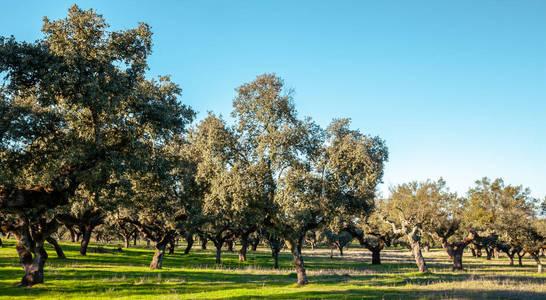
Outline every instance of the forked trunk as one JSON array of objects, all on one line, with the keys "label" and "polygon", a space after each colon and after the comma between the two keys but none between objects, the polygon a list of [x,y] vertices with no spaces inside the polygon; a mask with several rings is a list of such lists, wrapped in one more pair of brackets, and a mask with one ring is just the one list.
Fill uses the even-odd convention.
[{"label": "forked trunk", "polygon": [[128,236],[126,237],[125,238],[125,248],[129,248],[130,246],[130,237]]},{"label": "forked trunk", "polygon": [[373,265],[377,265],[381,264],[381,260],[380,255],[381,249],[377,248],[373,248],[375,249],[371,250],[372,254],[372,263]]},{"label": "forked trunk", "polygon": [[62,249],[59,245],[57,241],[54,238],[50,237],[46,239],[48,243],[50,243],[54,248],[56,252],[58,258],[61,259],[66,259],[66,257]]},{"label": "forked trunk", "polygon": [[171,255],[175,253],[175,243],[174,241],[170,241],[169,244],[169,253],[167,254]]},{"label": "forked trunk", "polygon": [[239,251],[239,261],[246,261],[247,259],[246,257],[248,245],[249,245],[248,236],[250,235],[246,234],[243,234],[241,237],[241,248]]},{"label": "forked trunk", "polygon": [[190,251],[193,245],[194,241],[193,234],[190,233],[186,235],[186,237],[187,245],[184,251],[184,254],[189,254]]},{"label": "forked trunk", "polygon": [[32,286],[44,282],[44,269],[45,263],[48,257],[46,252],[43,247],[43,244],[36,245],[34,253],[28,250],[23,244],[24,243],[19,242],[16,248],[20,258],[20,263],[25,272],[25,274],[18,285],[21,286]]},{"label": "forked trunk", "polygon": [[162,269],[162,264],[165,253],[166,244],[156,244],[154,256],[150,265],[150,269],[153,270],[158,269]]},{"label": "forked trunk", "polygon": [[521,268],[523,266],[522,259],[525,255],[525,252],[517,252],[518,258],[518,263]]},{"label": "forked trunk", "polygon": [[428,269],[425,262],[421,249],[419,242],[413,242],[411,243],[412,253],[413,255],[419,270],[419,272],[423,273],[428,272]]}]

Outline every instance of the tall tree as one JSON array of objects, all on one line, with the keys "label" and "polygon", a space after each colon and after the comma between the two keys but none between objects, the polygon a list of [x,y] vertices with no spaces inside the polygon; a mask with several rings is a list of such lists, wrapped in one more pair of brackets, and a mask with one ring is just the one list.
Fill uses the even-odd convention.
[{"label": "tall tree", "polygon": [[270,229],[275,231],[275,235],[285,240],[292,253],[300,286],[308,283],[301,251],[306,233],[327,223],[328,219],[344,210],[366,210],[371,207],[370,203],[377,183],[380,182],[383,172],[383,163],[387,157],[387,152],[382,140],[366,136],[348,129],[349,120],[336,120],[330,128],[326,141],[324,132],[309,119],[298,119],[290,90],[284,89],[284,82],[273,74],[265,74],[257,77],[254,81],[244,84],[237,89],[237,95],[233,103],[234,109],[232,115],[238,121],[237,131],[249,162],[258,168],[264,180],[255,185],[270,208],[266,217],[266,223]]},{"label": "tall tree", "polygon": [[10,214],[10,223],[4,225],[18,237],[18,252],[25,273],[21,285],[31,285],[43,282],[43,269],[46,258],[43,243],[53,231],[57,222],[55,209],[69,203],[77,191],[84,191],[96,199],[103,198],[106,186],[119,180],[130,166],[137,167],[134,154],[141,144],[141,138],[151,133],[164,139],[182,131],[193,114],[191,110],[178,102],[179,88],[165,77],[158,81],[146,79],[147,58],[151,51],[151,30],[142,22],[137,28],[119,31],[107,31],[108,27],[103,18],[92,10],[85,11],[74,5],[69,10],[67,18],[54,21],[44,18],[43,32],[44,38],[33,43],[18,42],[11,38],[0,38],[0,72],[6,74],[0,96],[0,209],[3,214]]}]

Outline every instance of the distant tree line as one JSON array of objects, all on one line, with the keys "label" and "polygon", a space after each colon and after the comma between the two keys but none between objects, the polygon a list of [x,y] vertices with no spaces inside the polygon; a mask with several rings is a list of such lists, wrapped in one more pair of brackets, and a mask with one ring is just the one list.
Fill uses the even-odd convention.
[{"label": "distant tree line", "polygon": [[108,242],[121,237],[127,247],[142,237],[156,249],[149,269],[160,269],[167,250],[172,253],[178,240],[183,237],[187,242],[186,255],[197,238],[204,249],[210,241],[216,249],[216,263],[221,264],[221,248],[239,242],[239,260],[245,261],[248,248],[255,250],[260,241],[270,247],[274,264],[278,268],[278,254],[284,246],[292,253],[299,286],[308,283],[301,249],[307,245],[326,244],[342,251],[354,239],[372,252],[372,263],[379,265],[381,249],[399,243],[410,247],[420,272],[428,272],[421,250],[428,245],[440,244],[453,260],[453,270],[462,270],[462,252],[468,245],[477,256],[486,251],[488,259],[500,251],[512,258],[528,254],[535,259],[541,272],[540,252],[544,249],[545,226],[544,203],[532,198],[528,189],[484,178],[463,197],[450,193],[444,180],[408,183],[393,187],[389,199],[376,198],[377,185],[381,183],[388,151],[384,141],[351,128],[349,119],[334,119],[327,128],[322,128],[311,119],[298,116],[291,91],[276,74],[263,74],[237,88],[231,115],[233,124],[212,113],[195,123],[195,111],[180,102],[181,89],[167,77],[149,79],[146,74],[152,43],[152,32],[145,23],[129,30],[109,31],[105,20],[94,11],[72,6],[67,18],[53,21],[44,18],[43,38],[32,43],[16,41],[14,37],[0,37],[0,73],[4,76],[0,92],[0,230],[17,238],[16,248],[25,274],[19,284],[30,286],[44,281],[44,268],[48,255],[44,248],[46,241],[54,247],[59,257],[65,256],[57,240],[66,235],[81,243],[80,254],[86,255],[91,237]]}]

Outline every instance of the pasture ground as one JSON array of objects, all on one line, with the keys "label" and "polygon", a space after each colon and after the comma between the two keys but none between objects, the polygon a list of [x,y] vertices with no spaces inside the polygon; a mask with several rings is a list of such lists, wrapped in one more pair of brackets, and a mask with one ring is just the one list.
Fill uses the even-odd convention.
[{"label": "pasture ground", "polygon": [[4,247],[0,249],[0,299],[32,299],[40,297],[46,299],[300,299],[410,299],[414,298],[453,299],[546,299],[546,274],[536,274],[536,263],[525,257],[523,267],[511,266],[505,256],[488,261],[484,257],[475,258],[466,253],[464,259],[465,271],[457,273],[451,272],[451,263],[443,249],[434,249],[424,254],[431,273],[419,274],[410,253],[402,249],[389,249],[382,252],[382,265],[371,265],[370,251],[354,246],[346,250],[343,257],[339,257],[336,251],[331,259],[329,249],[304,249],[304,256],[310,282],[306,287],[297,287],[291,256],[288,252],[282,252],[279,258],[280,270],[271,269],[273,264],[269,250],[264,248],[248,252],[248,261],[242,263],[237,260],[237,252],[222,252],[222,266],[215,266],[214,250],[200,250],[196,244],[189,255],[182,255],[183,249],[177,247],[175,255],[166,255],[162,270],[149,271],[148,267],[154,250],[141,247],[123,249],[123,253],[109,254],[89,253],[86,257],[78,254],[79,245],[75,243],[60,243],[68,259],[58,260],[54,251],[48,244],[47,251],[50,257],[46,264],[45,283],[29,288],[14,287],[23,275],[15,250],[15,240],[4,240]]}]

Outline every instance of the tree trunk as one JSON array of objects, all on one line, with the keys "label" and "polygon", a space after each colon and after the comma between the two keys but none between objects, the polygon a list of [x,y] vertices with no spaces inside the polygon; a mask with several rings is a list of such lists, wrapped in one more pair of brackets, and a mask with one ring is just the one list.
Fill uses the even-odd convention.
[{"label": "tree trunk", "polygon": [[228,251],[233,252],[234,250],[233,248],[234,244],[233,240],[230,240],[226,242]]},{"label": "tree trunk", "polygon": [[255,238],[257,239],[253,239],[251,243],[251,250],[253,251],[257,251],[257,248],[259,244],[260,240],[259,238]]},{"label": "tree trunk", "polygon": [[249,234],[247,234],[243,233],[241,236],[241,248],[239,251],[239,261],[246,261],[247,259],[246,255],[249,242],[248,240]]},{"label": "tree trunk", "polygon": [[493,250],[491,248],[487,247],[485,247],[486,254],[487,254],[486,258],[487,260],[491,260],[493,255]]},{"label": "tree trunk", "polygon": [[4,247],[2,241],[0,237],[0,247],[4,248],[2,247]]},{"label": "tree trunk", "polygon": [[476,252],[474,248],[470,248],[473,258],[474,257],[478,256],[476,254]]},{"label": "tree trunk", "polygon": [[169,243],[169,253],[167,254],[171,255],[175,253],[175,243],[172,239]]},{"label": "tree trunk", "polygon": [[208,239],[205,237],[200,236],[201,248],[201,249],[205,250],[207,249],[207,245]]},{"label": "tree trunk", "polygon": [[507,253],[508,258],[509,256],[510,261],[509,265],[512,266],[514,265],[514,261],[513,257],[514,259],[514,255],[513,253],[511,254]]},{"label": "tree trunk", "polygon": [[419,242],[412,242],[411,245],[413,255],[419,270],[419,272],[420,272],[424,273],[429,271],[427,267],[423,256],[422,255],[421,248]]},{"label": "tree trunk", "polygon": [[373,265],[377,265],[381,264],[381,260],[380,255],[381,250],[382,249],[376,248],[372,250],[371,249],[372,255],[372,263]]},{"label": "tree trunk", "polygon": [[80,255],[85,256],[87,251],[88,246],[90,241],[93,228],[93,226],[87,225],[84,228],[80,249]]},{"label": "tree trunk", "polygon": [[133,239],[134,237],[133,241],[133,245],[136,246],[137,245],[137,241],[138,233],[135,233]]},{"label": "tree trunk", "polygon": [[272,256],[274,260],[274,269],[278,269],[279,268],[278,261],[279,250],[275,249],[272,249]]},{"label": "tree trunk", "polygon": [[36,245],[34,253],[34,257],[32,257],[32,252],[20,241],[16,247],[18,253],[20,258],[20,263],[24,270],[25,274],[18,285],[21,286],[32,286],[44,282],[44,269],[45,263],[48,257],[47,253],[43,247],[43,243]]},{"label": "tree trunk", "polygon": [[542,264],[538,255],[533,253],[532,255],[531,253],[531,255],[536,262],[537,264],[537,272],[539,273],[543,273],[543,268]]},{"label": "tree trunk", "polygon": [[463,265],[462,261],[464,252],[464,247],[455,247],[455,249],[453,249],[453,271],[462,271],[463,269]]},{"label": "tree trunk", "polygon": [[165,249],[166,245],[164,244],[156,244],[154,256],[150,265],[150,269],[153,270],[158,269],[162,269],[162,263],[165,253]]},{"label": "tree trunk", "polygon": [[73,229],[69,228],[70,238],[71,238],[71,242],[74,242],[72,243],[76,242],[76,235]]},{"label": "tree trunk", "polygon": [[493,257],[496,259],[500,258],[499,257],[499,251],[498,247],[494,247],[493,250]]},{"label": "tree trunk", "polygon": [[216,249],[216,264],[221,264],[221,251],[223,242],[218,242],[220,243],[215,243]]},{"label": "tree trunk", "polygon": [[58,243],[54,238],[50,237],[46,239],[48,243],[50,243],[54,248],[59,259],[66,259],[66,257],[62,249]]},{"label": "tree trunk", "polygon": [[187,245],[184,251],[184,254],[189,254],[190,251],[193,245],[194,241],[193,235],[192,233],[188,233],[186,236]]},{"label": "tree trunk", "polygon": [[298,286],[302,286],[308,284],[308,281],[305,268],[304,263],[303,257],[301,253],[301,240],[297,242],[295,241],[290,241],[289,245],[293,256],[293,260],[296,267],[297,277],[297,282]]},{"label": "tree trunk", "polygon": [[521,253],[522,252],[517,252],[518,258],[518,263],[521,268],[523,266],[522,259],[525,255],[525,252]]},{"label": "tree trunk", "polygon": [[337,250],[338,249],[340,256],[343,256],[343,246],[339,245],[336,245]]},{"label": "tree trunk", "polygon": [[128,236],[124,237],[125,241],[125,248],[129,248],[130,246],[130,238],[131,237]]}]

